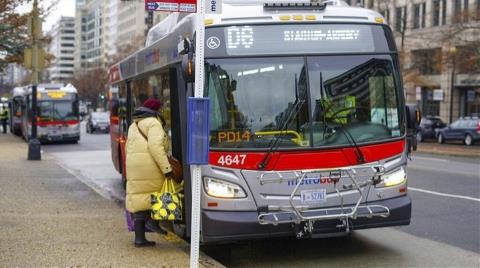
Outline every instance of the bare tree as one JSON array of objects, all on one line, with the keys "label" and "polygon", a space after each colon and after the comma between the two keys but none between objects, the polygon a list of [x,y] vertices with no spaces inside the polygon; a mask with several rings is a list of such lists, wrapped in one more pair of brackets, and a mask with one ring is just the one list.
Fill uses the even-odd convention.
[{"label": "bare tree", "polygon": [[104,94],[107,83],[107,71],[102,68],[95,69],[84,71],[76,71],[74,78],[70,81],[77,89],[79,95],[81,99],[86,101],[90,101],[94,107],[97,107],[99,95]]}]

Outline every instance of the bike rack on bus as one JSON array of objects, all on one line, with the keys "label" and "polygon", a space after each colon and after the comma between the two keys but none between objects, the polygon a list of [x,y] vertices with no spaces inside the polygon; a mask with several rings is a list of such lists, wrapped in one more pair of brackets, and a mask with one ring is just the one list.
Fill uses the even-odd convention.
[{"label": "bike rack on bus", "polygon": [[[387,217],[391,214],[388,207],[381,205],[360,205],[365,193],[364,188],[368,186],[380,183],[385,172],[383,165],[377,164],[371,164],[345,168],[329,169],[320,169],[301,171],[293,171],[283,172],[275,171],[265,172],[259,175],[258,180],[261,185],[269,183],[281,183],[292,179],[291,177],[286,178],[284,174],[288,173],[293,174],[297,183],[289,198],[290,206],[270,206],[267,212],[261,212],[258,217],[258,222],[263,225],[271,224],[275,225],[289,223],[299,224],[303,222],[306,222],[305,232],[313,233],[313,222],[318,221],[336,219],[340,220],[344,223],[338,227],[345,227],[346,232],[350,232],[349,219],[379,217]],[[304,181],[307,175],[313,173],[318,173],[322,174],[329,173],[335,187],[336,195],[340,198],[341,202],[340,207],[320,208],[310,209],[309,205],[294,205],[294,199],[300,187]],[[360,196],[353,206],[352,205],[345,207],[343,195],[347,191],[356,190]],[[343,184],[341,189],[338,188],[338,184],[342,178],[349,178],[352,184]],[[275,210],[280,212],[268,212],[271,210]],[[365,180],[360,182],[363,177]]]}]

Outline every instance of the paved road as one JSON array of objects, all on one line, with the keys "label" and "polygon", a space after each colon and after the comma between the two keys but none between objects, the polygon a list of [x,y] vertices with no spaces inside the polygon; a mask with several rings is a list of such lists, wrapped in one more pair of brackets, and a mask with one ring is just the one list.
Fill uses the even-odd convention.
[{"label": "paved road", "polygon": [[85,126],[85,122],[81,122],[81,135],[80,141],[76,144],[63,143],[57,144],[48,144],[42,146],[42,150],[49,153],[56,152],[84,151],[110,150],[110,135],[108,134],[98,132],[93,134],[86,133]]},{"label": "paved road", "polygon": [[421,154],[417,154],[409,164],[408,175],[410,192],[413,202],[413,215],[411,225],[398,229],[414,235],[427,238],[446,243],[465,249],[480,253],[480,159],[468,158],[444,157]]},{"label": "paved road", "polygon": [[[227,266],[269,267],[286,266],[325,266],[329,267],[352,266],[447,266],[480,267],[479,242],[479,202],[474,200],[479,198],[478,160],[431,156],[417,154],[410,163],[409,176],[410,193],[414,203],[412,225],[405,227],[357,231],[350,237],[305,241],[299,241],[291,239],[278,239],[204,248],[205,252]],[[102,134],[83,134],[79,145],[43,146],[43,150],[56,157],[60,164],[105,197],[122,198],[123,194],[120,185],[120,175],[112,168],[109,149],[109,136]],[[468,198],[443,196],[443,194],[459,195]],[[433,192],[426,193],[422,190]]]}]

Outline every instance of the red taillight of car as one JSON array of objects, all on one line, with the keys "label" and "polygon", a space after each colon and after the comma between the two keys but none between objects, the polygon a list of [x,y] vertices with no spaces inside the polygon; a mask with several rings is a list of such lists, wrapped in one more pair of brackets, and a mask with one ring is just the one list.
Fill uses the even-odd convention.
[{"label": "red taillight of car", "polygon": [[476,130],[477,134],[480,134],[480,121],[477,122],[477,126]]}]

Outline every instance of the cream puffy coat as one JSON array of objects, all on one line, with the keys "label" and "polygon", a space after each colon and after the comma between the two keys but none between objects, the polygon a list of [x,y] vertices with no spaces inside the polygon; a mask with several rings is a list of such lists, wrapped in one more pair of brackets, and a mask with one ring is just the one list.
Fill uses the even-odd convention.
[{"label": "cream puffy coat", "polygon": [[[138,124],[138,128],[136,123],[135,122],[129,127],[126,148],[126,175],[127,179],[126,194],[126,207],[129,212],[134,213],[140,211],[151,210],[150,197],[151,192],[159,192],[165,179],[165,174],[173,170],[168,161],[167,154],[169,147],[168,139],[164,130],[159,120],[153,116],[141,119],[135,120]],[[141,128],[142,133],[148,137],[148,142],[137,129]]]}]

